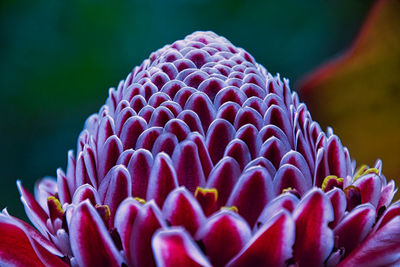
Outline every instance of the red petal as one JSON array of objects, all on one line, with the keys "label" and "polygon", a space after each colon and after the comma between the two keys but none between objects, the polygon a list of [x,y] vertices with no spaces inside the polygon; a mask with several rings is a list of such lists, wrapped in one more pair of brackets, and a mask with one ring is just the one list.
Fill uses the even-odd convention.
[{"label": "red petal", "polygon": [[72,251],[78,264],[82,266],[121,266],[123,260],[117,249],[102,220],[94,208],[88,201],[84,201],[76,208],[71,218],[69,225],[69,232]]},{"label": "red petal", "polygon": [[246,221],[235,212],[228,210],[221,210],[221,211],[209,218],[207,222],[201,227],[196,235],[196,239],[202,241],[205,251],[211,262],[215,266],[225,266],[225,264],[241,250],[251,237],[251,231]]},{"label": "red petal", "polygon": [[239,214],[245,218],[251,227],[252,227],[266,204],[275,196],[272,183],[272,179],[266,169],[259,167],[253,167],[242,174],[235,186],[231,195],[227,203],[227,206],[234,206],[238,208]]},{"label": "red petal", "polygon": [[312,189],[301,201],[294,212],[294,216],[296,225],[296,239],[294,247],[294,254],[296,262],[301,266],[321,266],[331,252],[334,245],[333,233],[328,226],[328,223],[334,219],[334,213],[328,197],[319,189]]},{"label": "red petal", "polygon": [[339,248],[344,248],[345,256],[349,255],[370,232],[375,221],[376,217],[375,208],[370,204],[364,204],[359,206],[354,209],[335,227],[334,232],[337,239],[337,244]]},{"label": "red petal", "polygon": [[201,207],[192,194],[183,187],[179,187],[170,193],[163,206],[162,212],[165,220],[173,226],[183,226],[191,235],[195,234],[199,226],[200,226],[205,222],[205,217]]},{"label": "red petal", "polygon": [[158,206],[162,207],[163,204],[169,193],[178,186],[178,182],[175,170],[172,164],[172,162],[168,155],[162,152],[162,153],[157,154],[151,172],[149,176],[149,184],[146,197],[147,201],[154,199]]},{"label": "red petal", "polygon": [[179,228],[172,228],[168,230],[161,230],[157,231],[153,238],[152,243],[155,258],[158,266],[163,267],[176,267],[180,266],[195,267],[195,266],[202,267],[211,267],[210,263],[190,237],[183,229]]},{"label": "red petal", "polygon": [[127,252],[128,261],[131,266],[142,267],[155,266],[155,262],[153,257],[153,253],[151,247],[151,241],[156,230],[165,226],[165,222],[162,218],[162,214],[157,206],[154,201],[150,201],[143,206],[136,219],[134,224],[132,233],[131,238],[131,250]]},{"label": "red petal", "polygon": [[287,211],[282,211],[274,217],[260,229],[255,234],[245,247],[234,259],[229,262],[227,266],[231,267],[248,266],[286,266],[286,261],[292,257],[292,248],[295,237],[295,229],[293,220]]},{"label": "red petal", "polygon": [[367,266],[371,267],[376,266],[397,266],[400,262],[400,216],[397,216],[376,232],[372,234],[347,257],[338,265],[338,267],[357,266]]},{"label": "red petal", "polygon": [[0,265],[9,266],[66,266],[68,265],[61,260],[62,255],[57,248],[29,225],[15,218],[0,214],[0,234],[1,238],[0,247]]}]

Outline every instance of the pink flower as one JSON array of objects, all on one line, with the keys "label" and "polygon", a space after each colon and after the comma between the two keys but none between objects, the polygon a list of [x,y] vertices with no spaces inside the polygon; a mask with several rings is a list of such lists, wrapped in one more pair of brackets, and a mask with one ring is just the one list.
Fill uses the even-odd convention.
[{"label": "pink flower", "polygon": [[98,113],[88,118],[78,141],[76,156],[70,150],[66,174],[59,168],[56,180],[46,178],[38,182],[33,197],[18,181],[18,186],[27,215],[36,229],[3,211],[0,217],[0,265],[33,266],[281,266],[384,266],[400,264],[400,202],[391,203],[396,190],[393,181],[387,182],[381,171],[382,165],[379,160],[372,169],[363,165],[356,173],[348,151],[330,128],[325,134],[312,119],[306,107],[289,88],[288,81],[272,76],[245,51],[211,32],[197,32],[155,52],[120,83],[117,89],[110,89],[108,99]]}]

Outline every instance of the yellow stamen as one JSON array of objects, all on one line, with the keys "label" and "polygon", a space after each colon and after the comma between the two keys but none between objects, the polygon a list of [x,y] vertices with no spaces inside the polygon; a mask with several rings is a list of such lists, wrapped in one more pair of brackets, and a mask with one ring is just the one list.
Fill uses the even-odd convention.
[{"label": "yellow stamen", "polygon": [[62,206],[60,202],[57,198],[53,196],[49,196],[47,199],[48,202],[52,202],[53,203],[55,208],[56,208],[56,210],[62,214],[64,213],[63,208],[62,210]]},{"label": "yellow stamen", "polygon": [[376,168],[368,168],[368,166],[366,165],[362,165],[358,170],[354,176],[353,181],[355,181],[362,176],[373,173],[377,175],[379,175],[379,170]]},{"label": "yellow stamen", "polygon": [[103,218],[105,222],[108,222],[109,219],[111,214],[110,211],[109,206],[107,205],[100,205],[96,204],[95,208],[99,211],[97,212],[101,211],[100,214]]},{"label": "yellow stamen", "polygon": [[199,194],[204,195],[210,194],[214,194],[215,195],[215,199],[219,198],[218,197],[218,190],[215,188],[207,188],[197,187],[195,191],[195,195],[194,193],[195,198],[197,198]]},{"label": "yellow stamen", "polygon": [[332,179],[337,181],[339,183],[343,182],[343,178],[338,178],[338,177],[334,175],[330,175],[326,177],[325,178],[322,184],[321,189],[324,191],[328,184],[331,179],[332,181]]},{"label": "yellow stamen", "polygon": [[146,203],[146,200],[143,199],[138,197],[133,198],[138,202],[143,205]]},{"label": "yellow stamen", "polygon": [[238,213],[238,208],[236,206],[232,206],[228,207],[227,206],[223,206],[222,208],[221,206],[221,210],[230,210],[235,212]]},{"label": "yellow stamen", "polygon": [[294,189],[291,187],[287,187],[289,188],[286,188],[282,190],[282,194],[289,192],[290,192]]}]

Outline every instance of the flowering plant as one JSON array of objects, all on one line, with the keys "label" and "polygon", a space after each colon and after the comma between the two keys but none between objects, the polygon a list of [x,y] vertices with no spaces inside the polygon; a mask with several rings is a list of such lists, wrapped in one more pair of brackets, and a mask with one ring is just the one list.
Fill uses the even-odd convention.
[{"label": "flowering plant", "polygon": [[35,228],[3,211],[0,217],[0,263],[4,265],[23,266],[319,266],[379,266],[400,264],[400,202],[391,203],[396,191],[394,181],[386,182],[380,160],[371,168],[363,166],[356,171],[348,151],[330,128],[325,134],[311,117],[306,107],[289,88],[288,80],[274,77],[255,61],[250,54],[211,32],[196,32],[155,52],[114,89],[110,89],[108,99],[99,112],[88,118],[78,140],[76,154],[69,152],[67,171],[57,170],[57,179],[44,178],[36,184],[35,197],[18,182],[18,188],[27,214]]}]

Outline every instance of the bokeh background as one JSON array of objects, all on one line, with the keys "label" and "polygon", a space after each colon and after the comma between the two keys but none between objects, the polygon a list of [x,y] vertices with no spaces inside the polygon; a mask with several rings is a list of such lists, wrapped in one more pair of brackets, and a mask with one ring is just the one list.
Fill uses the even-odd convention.
[{"label": "bokeh background", "polygon": [[109,87],[114,86],[153,51],[196,30],[211,30],[226,37],[234,44],[247,50],[272,73],[278,73],[290,79],[293,88],[308,73],[324,62],[339,55],[352,43],[374,1],[368,0],[249,1],[245,0],[222,1],[210,0],[135,1],[121,0],[108,1],[102,0],[72,0],[66,1],[36,0],[6,0],[0,2],[0,115],[0,208],[8,207],[9,212],[24,219],[24,213],[15,184],[16,179],[21,179],[26,187],[33,191],[34,181],[45,176],[54,176],[58,167],[65,169],[67,151],[76,147],[75,142],[86,118],[99,109],[106,99]]}]

